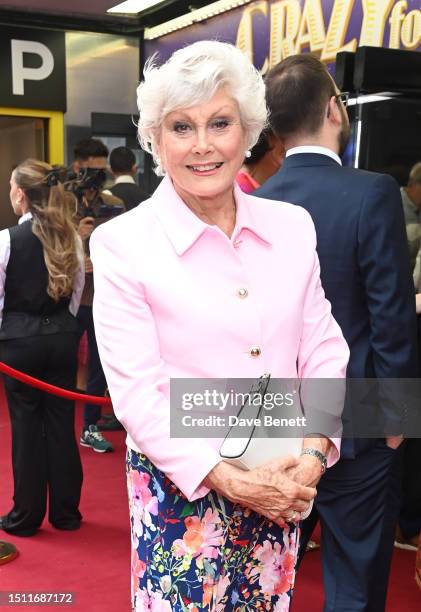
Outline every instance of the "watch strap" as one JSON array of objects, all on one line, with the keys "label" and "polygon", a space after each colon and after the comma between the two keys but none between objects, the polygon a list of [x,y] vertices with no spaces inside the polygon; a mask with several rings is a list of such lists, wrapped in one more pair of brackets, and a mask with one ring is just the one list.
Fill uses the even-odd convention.
[{"label": "watch strap", "polygon": [[320,451],[316,449],[312,448],[303,448],[301,452],[301,455],[308,455],[316,457],[321,463],[322,467],[322,474],[324,474],[327,468],[327,459],[325,455]]}]

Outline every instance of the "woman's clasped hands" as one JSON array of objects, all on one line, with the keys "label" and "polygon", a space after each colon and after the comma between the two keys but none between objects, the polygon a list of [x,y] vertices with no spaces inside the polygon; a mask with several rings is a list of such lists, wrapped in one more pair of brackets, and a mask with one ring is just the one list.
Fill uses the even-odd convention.
[{"label": "woman's clasped hands", "polygon": [[245,471],[226,462],[222,461],[211,470],[204,481],[205,485],[213,489],[233,502],[249,508],[279,525],[284,527],[285,521],[296,522],[300,520],[301,514],[307,510],[317,491],[314,487],[304,486],[294,481],[286,472],[299,465],[299,459],[292,456],[288,456],[280,459],[273,460],[249,471]]}]

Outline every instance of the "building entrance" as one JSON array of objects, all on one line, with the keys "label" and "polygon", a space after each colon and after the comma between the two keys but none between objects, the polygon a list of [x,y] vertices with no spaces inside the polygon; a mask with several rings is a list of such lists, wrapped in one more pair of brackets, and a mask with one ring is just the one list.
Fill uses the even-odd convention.
[{"label": "building entrance", "polygon": [[9,181],[11,172],[15,166],[28,157],[45,160],[47,151],[46,143],[47,131],[47,120],[39,118],[10,116],[0,116],[0,158],[2,162],[0,168],[0,229],[14,225],[17,219],[12,210],[9,198]]}]

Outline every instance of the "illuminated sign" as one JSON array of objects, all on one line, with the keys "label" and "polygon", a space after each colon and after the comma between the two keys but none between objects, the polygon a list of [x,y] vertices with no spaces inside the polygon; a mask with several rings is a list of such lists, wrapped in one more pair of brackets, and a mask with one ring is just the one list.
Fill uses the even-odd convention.
[{"label": "illuminated sign", "polygon": [[[263,72],[289,55],[309,51],[315,53],[324,61],[329,63],[334,61],[337,53],[341,51],[355,51],[358,46],[375,46],[413,50],[421,50],[421,12],[418,0],[260,0],[252,2],[242,2],[243,6],[227,10],[230,5],[221,1],[162,25],[146,31],[145,40],[146,57],[157,50],[164,60],[176,49],[185,44],[204,39],[216,39],[234,43],[245,52]],[[220,13],[212,18],[212,7],[217,5]],[[222,12],[224,3],[227,8]]]},{"label": "illuminated sign", "polygon": [[0,81],[0,105],[8,107],[56,110],[66,111],[66,75],[65,52],[65,33],[47,30],[11,27],[1,25],[0,30],[0,65],[2,77]]}]

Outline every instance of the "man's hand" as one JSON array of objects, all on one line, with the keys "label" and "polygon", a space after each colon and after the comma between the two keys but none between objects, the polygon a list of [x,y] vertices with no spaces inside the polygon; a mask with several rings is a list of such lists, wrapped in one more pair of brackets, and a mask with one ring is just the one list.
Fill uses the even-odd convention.
[{"label": "man's hand", "polygon": [[389,436],[385,438],[386,444],[390,449],[396,450],[400,445],[403,441],[403,439],[404,439],[402,435],[397,435],[399,436]]},{"label": "man's hand", "polygon": [[90,237],[94,229],[94,223],[95,219],[92,217],[87,216],[81,219],[79,223],[78,230],[79,235],[83,241]]}]

